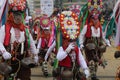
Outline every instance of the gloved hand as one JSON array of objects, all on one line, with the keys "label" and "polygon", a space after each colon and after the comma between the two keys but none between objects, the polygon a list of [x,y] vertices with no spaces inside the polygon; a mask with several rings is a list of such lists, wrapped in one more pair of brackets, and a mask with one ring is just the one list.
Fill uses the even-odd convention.
[{"label": "gloved hand", "polygon": [[12,57],[10,53],[6,51],[6,52],[3,53],[2,56],[5,60],[7,60],[11,58]]},{"label": "gloved hand", "polygon": [[112,45],[109,43],[106,45],[110,47]]},{"label": "gloved hand", "polygon": [[85,68],[84,73],[86,76],[87,79],[90,75],[89,71],[90,70],[86,69]]},{"label": "gloved hand", "polygon": [[83,49],[84,47],[84,45],[82,44],[80,44],[80,49]]},{"label": "gloved hand", "polygon": [[68,53],[73,49],[75,48],[75,44],[74,43],[70,43],[68,47],[67,47],[65,51]]},{"label": "gloved hand", "polygon": [[109,40],[106,40],[107,47],[108,45],[110,48],[111,45]]},{"label": "gloved hand", "polygon": [[38,55],[35,55],[34,58],[35,63],[38,64],[38,62],[39,58]]}]

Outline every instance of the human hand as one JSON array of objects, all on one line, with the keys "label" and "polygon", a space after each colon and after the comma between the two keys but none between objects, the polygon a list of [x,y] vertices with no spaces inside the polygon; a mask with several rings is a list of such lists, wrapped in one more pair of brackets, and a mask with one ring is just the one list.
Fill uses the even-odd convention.
[{"label": "human hand", "polygon": [[106,45],[110,47],[111,45],[109,40],[106,40]]},{"label": "human hand", "polygon": [[112,45],[108,43],[107,46],[111,47],[110,46]]},{"label": "human hand", "polygon": [[87,68],[86,70],[85,68],[84,73],[87,79],[90,75],[89,70]]},{"label": "human hand", "polygon": [[75,44],[74,43],[70,43],[68,47],[67,47],[65,51],[68,53],[73,49],[75,48]]},{"label": "human hand", "polygon": [[2,56],[5,60],[7,60],[11,58],[12,57],[10,53],[6,51],[6,52],[3,53]]},{"label": "human hand", "polygon": [[83,49],[84,47],[84,45],[82,43],[80,46],[80,49]]}]

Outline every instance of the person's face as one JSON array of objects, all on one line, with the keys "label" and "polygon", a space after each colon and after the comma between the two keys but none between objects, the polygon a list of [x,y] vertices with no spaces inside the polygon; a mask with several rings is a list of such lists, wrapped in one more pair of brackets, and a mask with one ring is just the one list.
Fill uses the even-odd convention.
[{"label": "person's face", "polygon": [[19,24],[22,22],[22,13],[19,14],[13,13],[14,19],[14,23]]},{"label": "person's face", "polygon": [[98,18],[92,18],[93,23],[95,24],[100,20]]}]

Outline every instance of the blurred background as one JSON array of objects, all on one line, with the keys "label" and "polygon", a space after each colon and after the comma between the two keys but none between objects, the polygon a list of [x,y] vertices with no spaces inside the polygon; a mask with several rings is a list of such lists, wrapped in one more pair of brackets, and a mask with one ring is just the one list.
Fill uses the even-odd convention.
[{"label": "blurred background", "polygon": [[[52,1],[54,2],[54,7],[60,8],[64,8],[71,5],[76,4],[80,4],[78,5],[82,6],[87,3],[87,0],[56,0]],[[28,4],[29,11],[31,16],[35,16],[36,14],[40,14],[40,0],[27,0]],[[115,3],[116,3],[117,0],[103,0],[105,6],[108,10],[113,8]],[[110,6],[109,7],[109,5],[110,5]]]}]

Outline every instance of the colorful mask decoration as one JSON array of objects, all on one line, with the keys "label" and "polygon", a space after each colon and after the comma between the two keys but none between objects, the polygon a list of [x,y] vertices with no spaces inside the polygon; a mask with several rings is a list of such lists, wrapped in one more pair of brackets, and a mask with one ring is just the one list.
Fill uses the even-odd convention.
[{"label": "colorful mask decoration", "polygon": [[78,36],[80,32],[80,28],[79,24],[78,17],[74,12],[70,11],[63,11],[60,15],[60,25],[62,33],[64,38],[71,40],[76,40],[74,39],[78,38]]},{"label": "colorful mask decoration", "polygon": [[43,29],[49,29],[50,27],[50,19],[46,16],[42,16],[40,19],[40,25],[42,28]]},{"label": "colorful mask decoration", "polygon": [[70,5],[69,9],[78,15],[80,14],[80,5],[75,4],[71,6]]},{"label": "colorful mask decoration", "polygon": [[12,11],[24,11],[26,7],[26,0],[9,0],[9,5],[11,10],[12,8]]},{"label": "colorful mask decoration", "polygon": [[91,15],[93,15],[94,18],[98,18],[98,17],[101,12],[103,7],[103,3],[102,0],[88,0],[88,8]]}]

